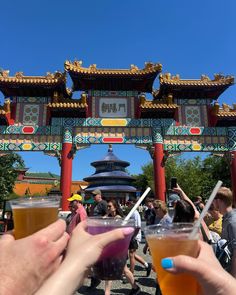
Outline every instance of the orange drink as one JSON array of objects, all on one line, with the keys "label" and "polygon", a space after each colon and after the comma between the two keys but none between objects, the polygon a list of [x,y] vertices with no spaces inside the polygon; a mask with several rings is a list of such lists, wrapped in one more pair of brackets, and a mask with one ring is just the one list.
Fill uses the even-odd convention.
[{"label": "orange drink", "polygon": [[11,201],[11,205],[13,210],[14,230],[14,235],[16,239],[19,239],[28,236],[45,227],[57,220],[58,216],[59,201],[59,197],[55,196],[49,197],[47,196],[45,197],[20,198]]},{"label": "orange drink", "polygon": [[161,261],[163,258],[176,256],[179,255],[186,255],[194,257],[197,257],[198,253],[198,234],[193,238],[189,239],[189,235],[193,228],[193,224],[189,223],[175,223],[168,225],[154,225],[146,227],[145,232],[146,238],[151,252],[153,263],[157,273],[157,278],[163,295],[197,295],[198,286],[196,280],[191,276],[187,274],[171,274],[162,268]]}]

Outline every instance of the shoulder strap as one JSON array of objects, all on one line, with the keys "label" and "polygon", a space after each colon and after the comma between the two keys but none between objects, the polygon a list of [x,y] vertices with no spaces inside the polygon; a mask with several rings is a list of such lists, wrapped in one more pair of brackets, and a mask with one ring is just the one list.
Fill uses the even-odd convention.
[{"label": "shoulder strap", "polygon": [[200,227],[203,238],[203,240],[209,244],[213,243],[212,242],[208,237],[201,223]]}]

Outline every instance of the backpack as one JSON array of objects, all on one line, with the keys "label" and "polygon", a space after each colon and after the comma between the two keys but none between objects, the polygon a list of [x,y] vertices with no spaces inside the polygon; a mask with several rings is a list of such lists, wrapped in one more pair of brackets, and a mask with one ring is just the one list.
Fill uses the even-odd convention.
[{"label": "backpack", "polygon": [[217,258],[221,265],[226,271],[230,271],[231,264],[232,258],[232,254],[228,247],[228,245],[232,243],[235,240],[229,241],[228,241],[224,239],[221,239],[216,242],[211,243],[213,250]]}]

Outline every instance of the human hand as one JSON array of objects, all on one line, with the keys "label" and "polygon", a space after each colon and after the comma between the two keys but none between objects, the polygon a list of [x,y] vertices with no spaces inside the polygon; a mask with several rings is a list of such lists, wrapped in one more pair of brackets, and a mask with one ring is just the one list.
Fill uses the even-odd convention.
[{"label": "human hand", "polygon": [[98,260],[105,246],[114,241],[125,238],[126,235],[128,235],[134,231],[133,228],[126,228],[113,230],[102,234],[94,235],[89,234],[86,230],[86,221],[82,221],[84,222],[79,223],[73,231],[68,246],[65,258],[60,266],[57,271],[53,274],[36,294],[41,295],[53,294],[62,295],[72,294],[82,283],[84,279],[87,270],[90,270],[91,266]]},{"label": "human hand", "polygon": [[173,274],[188,273],[195,277],[202,289],[204,295],[231,295],[235,294],[236,280],[223,269],[220,264],[216,258],[210,245],[204,242],[199,241],[199,245],[200,249],[199,256],[196,258],[188,257],[190,256],[180,255],[175,257],[162,259],[162,267],[167,271]]},{"label": "human hand", "polygon": [[183,193],[183,191],[181,187],[180,187],[178,183],[177,182],[177,186],[173,188],[172,189],[173,192],[177,194],[181,197]]},{"label": "human hand", "polygon": [[61,255],[67,244],[69,237],[65,230],[66,226],[64,220],[59,220],[30,236],[17,240],[12,236],[8,234],[2,236],[0,240],[0,273],[1,277],[0,294],[14,294],[25,295],[32,294],[39,288],[43,281],[57,269],[60,264],[62,259]]}]

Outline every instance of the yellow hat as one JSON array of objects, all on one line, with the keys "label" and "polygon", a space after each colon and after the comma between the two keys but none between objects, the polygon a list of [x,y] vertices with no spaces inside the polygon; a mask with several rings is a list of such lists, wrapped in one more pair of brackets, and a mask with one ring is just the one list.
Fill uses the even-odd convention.
[{"label": "yellow hat", "polygon": [[72,197],[68,198],[67,200],[71,202],[72,201],[76,200],[77,201],[82,201],[83,199],[81,195],[77,194],[73,194]]}]

